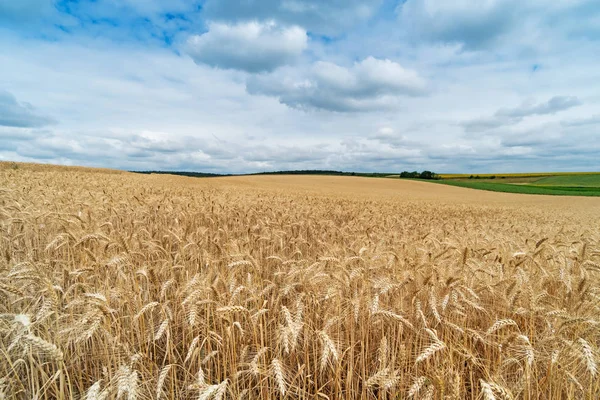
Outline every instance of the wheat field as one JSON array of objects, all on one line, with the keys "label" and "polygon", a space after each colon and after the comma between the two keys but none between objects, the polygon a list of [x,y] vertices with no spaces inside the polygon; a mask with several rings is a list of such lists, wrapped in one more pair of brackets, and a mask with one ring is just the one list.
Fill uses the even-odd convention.
[{"label": "wheat field", "polygon": [[412,399],[594,399],[600,397],[598,358],[600,331],[600,204],[598,199],[502,194],[410,181],[345,177],[273,176],[199,179],[160,175],[138,175],[99,170],[1,164],[0,175],[0,399]]}]

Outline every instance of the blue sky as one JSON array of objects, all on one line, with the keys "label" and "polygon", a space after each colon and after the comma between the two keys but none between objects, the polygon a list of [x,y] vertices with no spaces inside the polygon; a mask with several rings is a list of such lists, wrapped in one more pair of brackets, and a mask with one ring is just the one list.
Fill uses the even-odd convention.
[{"label": "blue sky", "polygon": [[159,169],[216,172],[248,172],[290,169],[333,169],[353,171],[392,171],[428,169],[443,172],[600,171],[600,3],[596,0],[567,0],[551,3],[544,0],[455,0],[237,0],[0,0],[0,160],[29,161],[140,170]]}]

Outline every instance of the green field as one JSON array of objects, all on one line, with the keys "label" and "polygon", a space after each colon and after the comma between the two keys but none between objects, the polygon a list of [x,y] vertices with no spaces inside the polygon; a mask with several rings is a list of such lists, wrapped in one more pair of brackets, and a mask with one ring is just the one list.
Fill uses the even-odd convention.
[{"label": "green field", "polygon": [[490,174],[480,175],[484,179],[469,179],[454,177],[434,181],[438,183],[481,190],[513,193],[549,195],[592,196],[600,196],[600,173],[593,174],[587,173],[580,174],[570,174],[550,176],[543,176],[543,174],[526,176],[513,174],[511,175],[497,175],[493,180]]},{"label": "green field", "polygon": [[600,174],[596,175],[578,175],[558,176],[554,176],[538,179],[531,184],[538,186],[564,186],[573,187],[600,188]]},{"label": "green field", "polygon": [[526,173],[493,173],[471,174],[461,174],[445,173],[437,174],[443,179],[467,179],[471,177],[478,177],[482,179],[488,179],[493,177],[498,178],[539,178],[559,176],[571,176],[594,175],[600,175],[600,172],[530,172]]}]

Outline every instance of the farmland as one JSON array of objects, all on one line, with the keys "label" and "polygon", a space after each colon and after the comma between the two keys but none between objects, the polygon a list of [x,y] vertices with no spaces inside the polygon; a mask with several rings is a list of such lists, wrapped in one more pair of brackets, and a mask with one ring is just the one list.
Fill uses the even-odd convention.
[{"label": "farmland", "polygon": [[558,186],[585,187],[591,187],[600,188],[600,174],[587,174],[585,175],[562,175],[546,177],[535,181],[534,184],[540,186]]},{"label": "farmland", "polygon": [[580,196],[600,196],[600,173],[546,173],[528,174],[525,173],[521,174],[501,174],[497,175],[487,174],[478,175],[442,174],[438,183],[468,188],[500,192],[528,194],[557,195]]},{"label": "farmland", "polygon": [[0,392],[7,398],[244,399],[530,399],[599,398],[598,352],[600,335],[600,198],[535,196],[467,190],[463,188],[408,180],[336,176],[252,176],[203,179],[164,175],[142,175],[105,170],[0,164]]}]

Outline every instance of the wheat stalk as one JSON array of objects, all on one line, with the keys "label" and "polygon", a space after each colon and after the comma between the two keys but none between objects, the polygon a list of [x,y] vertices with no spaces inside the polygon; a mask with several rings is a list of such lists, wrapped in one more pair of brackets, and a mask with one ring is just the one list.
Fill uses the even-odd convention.
[{"label": "wheat stalk", "polygon": [[281,396],[285,396],[286,390],[285,377],[284,379],[283,367],[278,359],[274,358],[271,363],[272,371],[273,376],[277,385],[279,392]]},{"label": "wheat stalk", "polygon": [[158,400],[162,397],[163,391],[163,387],[166,379],[171,369],[172,365],[167,365],[161,369],[160,373],[158,377],[156,391],[156,399]]}]

